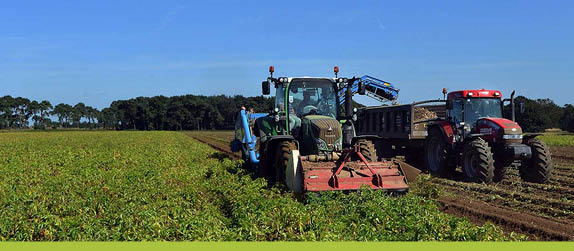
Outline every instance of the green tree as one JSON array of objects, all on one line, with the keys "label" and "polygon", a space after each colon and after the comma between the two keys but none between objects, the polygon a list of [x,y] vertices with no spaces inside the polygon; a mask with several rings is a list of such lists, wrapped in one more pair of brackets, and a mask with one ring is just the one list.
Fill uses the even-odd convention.
[{"label": "green tree", "polygon": [[86,115],[86,107],[84,103],[81,102],[73,106],[72,113],[72,122],[73,126],[79,128],[80,126],[81,119]]},{"label": "green tree", "polygon": [[[563,109],[555,104],[551,99],[537,99],[535,100],[529,99],[523,96],[519,96],[515,99],[516,107],[516,120],[525,132],[540,132],[550,128],[560,128],[560,120],[562,116]],[[505,117],[510,118],[511,116],[511,111],[509,103],[505,108]],[[521,103],[524,111],[521,113]]]},{"label": "green tree", "polygon": [[44,128],[51,123],[50,122],[48,116],[53,108],[52,104],[48,101],[46,100],[44,100],[40,102],[39,107],[40,121],[40,125],[43,129]]},{"label": "green tree", "polygon": [[69,127],[69,119],[71,118],[71,114],[73,114],[73,107],[67,104],[61,103],[54,107],[51,113],[51,114],[56,116],[58,117],[59,127],[64,128]]}]

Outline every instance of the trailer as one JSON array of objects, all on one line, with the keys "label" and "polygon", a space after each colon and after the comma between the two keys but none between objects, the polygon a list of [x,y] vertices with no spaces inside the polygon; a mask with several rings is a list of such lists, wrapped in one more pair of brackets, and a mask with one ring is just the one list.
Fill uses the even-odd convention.
[{"label": "trailer", "polygon": [[377,137],[379,139],[375,144],[380,157],[385,158],[392,158],[398,155],[406,156],[412,160],[420,159],[417,153],[423,149],[424,141],[428,135],[427,126],[429,122],[440,120],[446,118],[446,101],[438,99],[406,104],[402,104],[366,107],[358,109],[356,113],[357,117],[355,128],[357,135],[368,135]]},{"label": "trailer", "polygon": [[[543,142],[535,137],[541,134],[531,133],[523,133],[521,127],[515,122],[514,91],[508,99],[502,99],[500,90],[464,90],[447,93],[443,88],[443,99],[425,101],[402,105],[367,107],[356,110],[355,129],[358,137],[365,136],[378,139],[373,141],[379,158],[392,158],[398,155],[406,156],[407,161],[426,168],[430,173],[449,178],[458,166],[461,166],[465,178],[469,181],[484,183],[496,182],[502,180],[511,166],[518,168],[522,179],[529,182],[544,183],[549,182],[553,168],[549,149]],[[503,118],[504,102],[510,102],[512,114],[510,118]]]}]

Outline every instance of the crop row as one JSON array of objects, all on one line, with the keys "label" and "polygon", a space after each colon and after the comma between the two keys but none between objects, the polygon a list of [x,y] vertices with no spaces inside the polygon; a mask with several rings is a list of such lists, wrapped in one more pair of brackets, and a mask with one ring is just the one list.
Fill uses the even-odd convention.
[{"label": "crop row", "polygon": [[540,135],[540,139],[550,146],[563,146],[574,147],[574,134],[545,134],[541,136]]},{"label": "crop row", "polygon": [[[481,184],[459,182],[437,178],[433,181],[441,185],[445,190],[451,194],[458,196],[463,196],[482,200],[490,203],[494,205],[499,205],[509,207],[524,212],[528,212],[544,216],[564,218],[572,220],[572,215],[574,215],[574,201],[567,199],[571,197],[563,197],[559,195],[554,196],[550,195],[557,191],[566,191],[568,188],[559,188],[554,191],[543,192],[543,190],[534,186],[530,190],[528,187],[518,188],[514,185],[504,185],[511,181],[504,181],[500,184],[487,185]],[[514,181],[518,183],[523,181]],[[547,186],[548,189],[553,186]]]}]

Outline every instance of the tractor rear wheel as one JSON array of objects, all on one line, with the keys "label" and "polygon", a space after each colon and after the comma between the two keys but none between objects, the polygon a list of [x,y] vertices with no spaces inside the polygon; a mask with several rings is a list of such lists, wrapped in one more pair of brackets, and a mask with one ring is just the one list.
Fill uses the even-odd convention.
[{"label": "tractor rear wheel", "polygon": [[523,161],[521,166],[519,170],[521,178],[526,181],[530,182],[541,183],[545,183],[549,181],[553,167],[550,152],[547,146],[541,141],[537,139],[530,139],[526,144],[531,147],[532,156],[531,158]]},{"label": "tractor rear wheel", "polygon": [[493,179],[495,170],[493,156],[491,149],[486,141],[480,138],[478,138],[469,142],[464,146],[463,155],[463,171],[466,177],[470,181],[480,183],[491,183]]},{"label": "tractor rear wheel", "polygon": [[447,143],[443,138],[442,132],[433,129],[425,141],[424,146],[424,157],[426,164],[427,168],[431,174],[439,176],[448,176],[452,174],[453,168],[449,164],[449,151]]},{"label": "tractor rear wheel", "polygon": [[359,146],[360,152],[368,162],[372,162],[378,160],[377,154],[375,148],[375,146],[371,140],[365,139],[359,139],[356,144],[360,145]]},{"label": "tractor rear wheel", "polygon": [[288,141],[282,141],[277,145],[276,160],[274,169],[274,173],[273,182],[281,182],[285,181],[285,175],[286,169],[291,158],[292,150],[296,150],[296,146],[295,146],[294,142]]}]

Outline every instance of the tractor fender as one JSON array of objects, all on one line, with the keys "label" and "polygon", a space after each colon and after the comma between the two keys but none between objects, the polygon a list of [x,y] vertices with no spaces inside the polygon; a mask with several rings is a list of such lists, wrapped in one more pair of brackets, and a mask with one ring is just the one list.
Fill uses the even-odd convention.
[{"label": "tractor fender", "polygon": [[427,131],[430,132],[433,130],[438,130],[440,131],[442,135],[444,140],[450,144],[454,144],[454,131],[451,123],[447,121],[437,121],[427,126]]},{"label": "tractor fender", "polygon": [[295,142],[296,145],[299,150],[299,144],[298,142],[293,136],[289,135],[274,135],[272,136],[267,136],[265,140],[260,146],[260,152],[269,153],[273,154],[274,150],[278,143],[282,142],[283,141],[291,141]]},{"label": "tractor fender", "polygon": [[293,141],[295,142],[297,147],[299,147],[297,140],[292,136],[290,135],[275,135],[273,136],[268,136],[266,144],[266,149],[264,150],[268,150],[268,148],[272,147],[280,142],[285,141]]},{"label": "tractor fender", "polygon": [[466,135],[466,138],[471,140],[485,136],[489,135],[491,134],[479,133],[475,133],[471,134],[470,133],[467,137]]},{"label": "tractor fender", "polygon": [[522,140],[524,141],[522,141],[525,145],[528,141],[529,143],[529,140],[534,138],[540,135],[542,135],[542,133],[525,133],[524,135],[523,133],[523,138]]},{"label": "tractor fender", "polygon": [[275,135],[273,136],[268,136],[266,140],[262,146],[259,147],[264,149],[263,150],[263,151],[266,157],[269,158],[269,156],[272,160],[274,158],[275,150],[277,146],[280,142],[286,141],[290,141],[294,142],[298,150],[299,148],[299,144],[298,142],[293,136],[289,135]]}]

